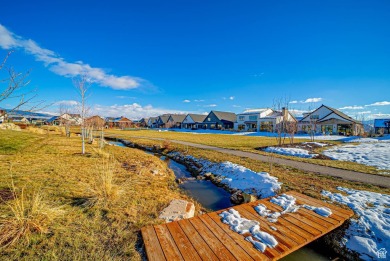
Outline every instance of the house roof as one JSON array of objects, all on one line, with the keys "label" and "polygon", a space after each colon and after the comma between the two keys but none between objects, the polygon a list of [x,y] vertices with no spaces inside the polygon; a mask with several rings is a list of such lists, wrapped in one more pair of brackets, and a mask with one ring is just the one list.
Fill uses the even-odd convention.
[{"label": "house roof", "polygon": [[342,112],[338,110],[331,107],[324,105],[322,105],[318,108],[301,119],[300,121],[303,121],[312,114],[321,108],[324,107],[331,111],[332,112],[328,114],[323,117],[324,118],[318,119],[319,123],[323,119],[327,117],[331,114],[333,113],[344,119],[355,123],[360,123],[360,124],[362,123],[354,119]]},{"label": "house roof", "polygon": [[186,116],[187,115],[181,114],[172,114],[171,117],[174,121],[179,123],[183,122]]},{"label": "house roof", "polygon": [[167,114],[169,115],[163,115],[159,116],[159,119],[161,119],[162,123],[167,123],[171,115]]},{"label": "house roof", "polygon": [[236,120],[236,114],[234,113],[228,112],[216,111],[212,111],[209,113],[214,113],[217,118],[222,121],[223,120],[233,122],[237,121]]},{"label": "house roof", "polygon": [[204,121],[207,116],[208,115],[200,114],[188,114],[194,122],[198,122],[199,123]]},{"label": "house roof", "polygon": [[375,119],[374,122],[374,127],[377,128],[387,128],[386,124],[384,123],[389,121],[390,123],[390,118],[386,118],[388,119]]}]

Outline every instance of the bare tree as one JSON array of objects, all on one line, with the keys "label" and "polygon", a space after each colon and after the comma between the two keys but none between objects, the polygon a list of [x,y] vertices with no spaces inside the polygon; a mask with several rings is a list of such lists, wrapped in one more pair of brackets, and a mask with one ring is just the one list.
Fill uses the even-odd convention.
[{"label": "bare tree", "polygon": [[273,103],[273,107],[275,111],[280,112],[282,113],[281,118],[280,116],[279,121],[276,117],[275,125],[276,139],[278,146],[280,146],[284,144],[286,138],[287,132],[287,126],[288,118],[285,114],[286,111],[288,111],[289,101],[290,100],[287,97],[281,98],[274,99]]},{"label": "bare tree", "polygon": [[286,127],[286,131],[289,138],[290,144],[293,144],[294,142],[295,134],[297,130],[297,122],[295,121],[290,121],[288,118],[285,125]]},{"label": "bare tree", "polygon": [[86,75],[82,75],[78,77],[73,79],[74,86],[75,86],[79,94],[79,110],[81,121],[81,128],[82,148],[82,154],[85,154],[85,149],[86,129],[85,119],[86,119],[89,109],[86,103],[87,97],[87,92],[90,86],[90,83]]},{"label": "bare tree", "polygon": [[25,87],[31,82],[27,79],[31,71],[23,72],[25,73],[15,71],[12,66],[8,67],[6,65],[8,59],[13,52],[14,51],[9,51],[0,65],[0,72],[6,71],[7,76],[0,80],[0,84],[4,84],[4,87],[0,85],[0,104],[6,100],[17,100],[16,104],[11,108],[11,112],[19,109],[26,104],[30,105],[28,111],[35,111],[41,109],[49,105],[43,106],[43,101],[39,101],[33,102],[33,99],[37,96],[34,89],[29,91],[20,92],[21,89],[25,89]]},{"label": "bare tree", "polygon": [[59,107],[59,112],[60,114],[59,119],[60,125],[64,127],[65,129],[65,133],[66,137],[70,137],[70,131],[71,121],[62,116],[66,114],[70,115],[71,111],[70,107],[64,104],[60,104]]}]

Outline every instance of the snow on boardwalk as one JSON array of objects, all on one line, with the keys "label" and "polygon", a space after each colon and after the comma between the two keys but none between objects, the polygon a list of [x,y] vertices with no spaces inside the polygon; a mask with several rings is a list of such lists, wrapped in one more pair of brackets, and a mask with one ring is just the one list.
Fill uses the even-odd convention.
[{"label": "snow on boardwalk", "polygon": [[[147,254],[148,260],[277,260],[333,230],[341,225],[352,216],[353,212],[295,192],[291,191],[281,196],[288,199],[294,198],[294,203],[301,205],[308,205],[318,208],[326,207],[331,210],[330,216],[326,217],[303,207],[294,212],[280,215],[276,222],[271,222],[257,213],[255,207],[262,203],[269,211],[282,212],[285,206],[277,200],[273,204],[269,198],[250,203],[235,206],[229,209],[214,212],[179,221],[164,224],[145,227],[141,230]],[[233,230],[236,220],[240,226]],[[229,213],[234,215],[229,221],[224,219],[230,217]]]},{"label": "snow on boardwalk", "polygon": [[385,170],[390,170],[390,142],[364,142],[357,145],[350,144],[341,146],[333,147],[330,149],[323,152],[323,154],[334,159],[344,161],[350,161],[360,163],[366,165],[377,167],[378,169]]}]

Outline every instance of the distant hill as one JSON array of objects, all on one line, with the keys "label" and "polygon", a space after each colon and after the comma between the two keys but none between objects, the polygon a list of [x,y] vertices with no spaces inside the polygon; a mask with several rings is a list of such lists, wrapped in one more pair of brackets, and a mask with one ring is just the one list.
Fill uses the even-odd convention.
[{"label": "distant hill", "polygon": [[12,110],[14,111],[7,109],[3,109],[8,112],[9,115],[7,116],[11,117],[18,116],[22,116],[28,118],[36,118],[49,119],[53,117],[53,115],[48,114],[44,113],[32,112],[20,110]]}]

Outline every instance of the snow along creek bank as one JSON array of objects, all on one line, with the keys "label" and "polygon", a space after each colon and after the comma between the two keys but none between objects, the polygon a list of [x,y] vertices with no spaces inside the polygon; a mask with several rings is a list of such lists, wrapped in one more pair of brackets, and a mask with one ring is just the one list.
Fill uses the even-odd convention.
[{"label": "snow along creek bank", "polygon": [[358,254],[360,259],[367,260],[375,260],[382,256],[386,261],[386,251],[390,251],[390,195],[339,187],[337,188],[341,193],[332,193],[328,191],[323,191],[322,195],[327,197],[331,200],[346,205],[354,211],[357,217],[351,220],[351,224],[347,229],[339,245]]},{"label": "snow along creek bank", "polygon": [[199,159],[189,155],[183,155],[178,152],[172,152],[167,155],[168,157],[187,166],[190,170],[207,179],[209,179],[214,183],[225,188],[227,190],[234,195],[241,195],[242,199],[234,203],[243,203],[245,195],[253,196],[257,198],[264,198],[274,196],[281,188],[281,184],[276,177],[272,176],[266,172],[255,172],[243,166],[230,162],[215,163],[204,159]]}]

